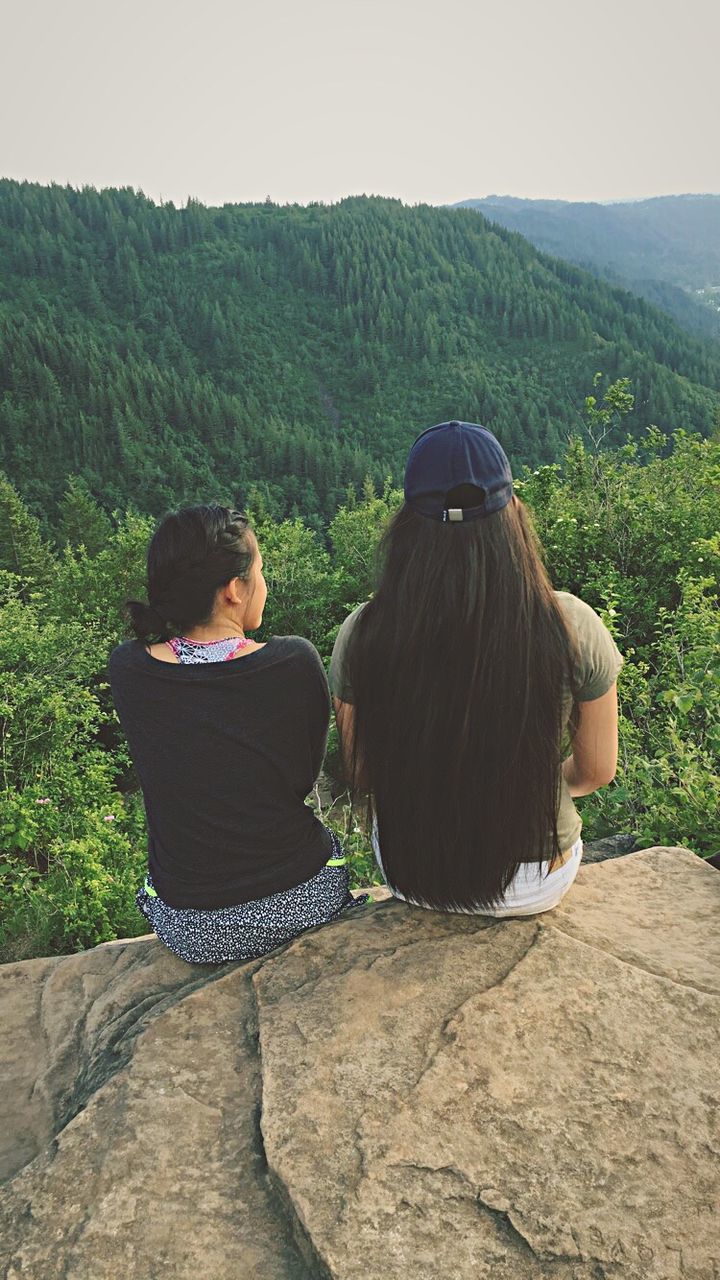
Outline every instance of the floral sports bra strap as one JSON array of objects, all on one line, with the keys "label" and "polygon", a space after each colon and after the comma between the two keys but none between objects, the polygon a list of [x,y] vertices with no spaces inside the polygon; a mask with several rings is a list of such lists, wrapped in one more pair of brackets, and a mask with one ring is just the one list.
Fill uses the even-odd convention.
[{"label": "floral sports bra strap", "polygon": [[176,637],[166,641],[180,663],[188,664],[224,661],[234,658],[239,651],[250,645],[253,641],[244,637],[232,636],[216,641],[204,642],[191,640],[185,637]]}]

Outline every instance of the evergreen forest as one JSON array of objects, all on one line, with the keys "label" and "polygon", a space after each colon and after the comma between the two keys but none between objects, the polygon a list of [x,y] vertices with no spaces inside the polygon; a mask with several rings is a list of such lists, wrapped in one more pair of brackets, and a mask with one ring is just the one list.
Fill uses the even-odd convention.
[{"label": "evergreen forest", "polygon": [[574,202],[495,196],[461,201],[455,208],[474,208],[493,222],[520,233],[541,250],[592,270],[602,278],[622,284],[669,314],[687,331],[720,340],[720,194],[667,196],[617,203]]},{"label": "evergreen forest", "polygon": [[[318,530],[328,525],[350,486],[358,495],[364,479],[399,482],[406,449],[421,428],[453,417],[482,422],[497,433],[515,466],[549,464],[561,457],[568,434],[581,428],[584,398],[596,370],[632,381],[636,409],[624,427],[638,438],[649,424],[710,434],[720,407],[720,347],[691,337],[647,302],[538,251],[519,235],[488,223],[471,210],[410,207],[391,199],[357,197],[329,206],[158,204],[131,189],[95,191],[2,180],[0,184],[0,465],[47,528],[55,530],[68,475],[79,476],[106,510],[130,508],[156,515],[180,503],[231,493],[238,504],[259,506],[276,518],[300,517]],[[619,444],[625,436],[613,425],[604,443]]]}]

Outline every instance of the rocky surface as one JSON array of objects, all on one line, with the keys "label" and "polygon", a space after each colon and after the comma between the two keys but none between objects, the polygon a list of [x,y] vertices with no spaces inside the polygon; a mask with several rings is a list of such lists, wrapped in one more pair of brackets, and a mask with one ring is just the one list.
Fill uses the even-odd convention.
[{"label": "rocky surface", "polygon": [[260,962],[219,968],[186,966],[152,938],[110,944],[76,956],[2,966],[3,1038],[0,1099],[4,1188],[0,1201],[1,1275],[36,1280],[250,1280],[360,1280],[531,1280],[720,1280],[717,1068],[720,1001],[720,875],[683,849],[652,849],[584,867],[561,907],[541,917],[502,921],[427,912],[389,900],[305,936]]},{"label": "rocky surface", "polygon": [[592,841],[583,843],[583,863],[587,865],[593,863],[623,856],[635,849],[637,842],[637,836],[623,833]]}]

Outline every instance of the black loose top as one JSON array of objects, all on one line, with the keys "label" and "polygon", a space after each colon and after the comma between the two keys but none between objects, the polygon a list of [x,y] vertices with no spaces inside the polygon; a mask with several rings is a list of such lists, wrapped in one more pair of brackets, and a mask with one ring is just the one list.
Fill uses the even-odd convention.
[{"label": "black loose top", "polygon": [[304,801],[319,774],[326,745],[330,705],[327,679],[317,651],[307,640],[292,636],[271,638],[263,647],[237,659],[199,664],[170,664],[152,657],[140,641],[124,642],[112,652],[109,665],[113,697],[142,787],[148,824],[149,871],[159,896],[172,907],[216,908],[245,902],[296,886],[316,874],[332,854],[331,836]]}]

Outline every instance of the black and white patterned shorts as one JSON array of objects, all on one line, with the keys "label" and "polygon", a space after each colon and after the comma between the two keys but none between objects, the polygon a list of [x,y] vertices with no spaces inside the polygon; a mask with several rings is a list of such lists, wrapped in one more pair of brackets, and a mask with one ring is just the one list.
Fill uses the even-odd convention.
[{"label": "black and white patterned shorts", "polygon": [[136,903],[160,940],[179,957],[189,963],[219,963],[236,960],[248,960],[262,956],[308,929],[336,919],[348,910],[364,906],[369,900],[369,895],[354,897],[350,894],[347,860],[336,836],[332,833],[333,855],[315,876],[293,888],[242,904],[217,909],[173,908],[158,896],[149,876],[136,896]]}]

